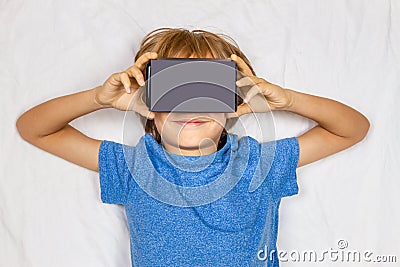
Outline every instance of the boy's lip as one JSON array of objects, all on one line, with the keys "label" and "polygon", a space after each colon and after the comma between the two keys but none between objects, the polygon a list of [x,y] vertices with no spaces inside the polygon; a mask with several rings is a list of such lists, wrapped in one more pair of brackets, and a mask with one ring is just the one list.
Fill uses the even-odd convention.
[{"label": "boy's lip", "polygon": [[174,122],[189,123],[201,123],[208,122],[208,120],[200,120],[195,119],[191,120],[179,120]]},{"label": "boy's lip", "polygon": [[201,118],[192,118],[188,119],[184,119],[174,120],[175,122],[190,123],[200,123],[207,122],[211,121],[209,119]]},{"label": "boy's lip", "polygon": [[208,120],[191,119],[187,120],[178,120],[174,122],[178,123],[182,125],[189,126],[197,126],[205,124],[210,121]]}]

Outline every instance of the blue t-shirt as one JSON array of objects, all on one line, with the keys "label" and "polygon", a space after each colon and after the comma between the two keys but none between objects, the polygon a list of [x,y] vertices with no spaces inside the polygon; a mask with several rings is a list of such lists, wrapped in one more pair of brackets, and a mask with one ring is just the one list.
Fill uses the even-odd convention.
[{"label": "blue t-shirt", "polygon": [[124,205],[130,233],[131,266],[279,266],[276,244],[278,229],[278,211],[281,198],[298,193],[296,170],[299,154],[298,139],[294,137],[260,143],[249,135],[238,139],[237,134],[228,134],[226,142],[223,147],[211,154],[200,156],[186,156],[170,153],[147,132],[140,139],[136,146],[130,146],[106,140],[101,143],[98,157],[101,195],[101,200],[105,203]]}]

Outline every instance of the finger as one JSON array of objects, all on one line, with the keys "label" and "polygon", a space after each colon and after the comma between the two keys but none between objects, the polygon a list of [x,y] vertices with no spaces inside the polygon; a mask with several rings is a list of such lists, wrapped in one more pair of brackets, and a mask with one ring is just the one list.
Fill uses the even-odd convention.
[{"label": "finger", "polygon": [[263,82],[263,79],[255,76],[246,76],[236,81],[236,85],[240,87],[246,86],[255,85],[259,84]]},{"label": "finger", "polygon": [[244,114],[248,113],[252,113],[253,111],[253,109],[251,105],[245,102],[241,105],[241,107],[240,108],[242,113]]},{"label": "finger", "polygon": [[131,84],[128,73],[124,72],[123,71],[120,75],[120,79],[122,84],[124,85],[125,89],[129,95],[130,91],[131,92],[130,88]]},{"label": "finger", "polygon": [[225,117],[226,119],[235,118],[240,116],[241,115],[237,113],[239,112],[232,112],[230,113],[225,113]]},{"label": "finger", "polygon": [[145,84],[144,79],[143,73],[135,66],[133,66],[128,69],[125,71],[129,73],[131,77],[134,77],[139,85],[142,86]]},{"label": "finger", "polygon": [[148,119],[154,119],[155,113],[150,111],[146,104],[143,100],[144,88],[142,87],[140,88],[134,92],[133,97],[131,101],[132,105],[130,106],[130,110],[132,110],[136,112],[142,116]]},{"label": "finger", "polygon": [[237,110],[236,112],[226,113],[226,118],[228,119],[232,118],[236,118],[244,114],[251,113],[252,111],[250,106],[246,103],[241,103],[243,104],[238,105]]},{"label": "finger", "polygon": [[137,66],[137,68],[143,71],[147,63],[150,59],[154,59],[158,56],[156,52],[147,52],[138,58],[138,60],[133,64]]},{"label": "finger", "polygon": [[251,109],[249,105],[246,103],[242,103],[244,104],[239,105],[237,109],[237,112],[239,116],[243,115],[244,114],[251,113]]},{"label": "finger", "polygon": [[124,72],[119,72],[117,73],[112,74],[108,81],[112,86],[119,87],[121,86],[121,84],[124,86],[127,91],[128,91],[127,85],[130,85],[130,82],[129,77],[128,77],[129,83],[127,84],[126,83],[126,78],[123,78],[124,75],[129,76],[126,72],[125,75]]},{"label": "finger", "polygon": [[154,119],[155,113],[150,111],[146,104],[141,101],[135,101],[135,104],[134,111],[138,113],[142,116],[148,119]]},{"label": "finger", "polygon": [[147,116],[149,112],[149,110],[147,106],[141,101],[135,101],[134,111],[140,114],[141,116],[146,117],[147,117]]},{"label": "finger", "polygon": [[229,57],[236,62],[239,70],[247,76],[254,76],[251,70],[248,65],[244,62],[244,60],[240,58],[240,57],[235,54],[233,54]]},{"label": "finger", "polygon": [[256,95],[260,93],[262,93],[257,85],[255,85],[247,92],[246,96],[243,101],[246,103],[248,103],[252,97],[253,98]]},{"label": "finger", "polygon": [[237,81],[236,80],[236,85],[239,87],[247,86],[256,84],[256,83],[253,77],[246,76],[242,78]]}]

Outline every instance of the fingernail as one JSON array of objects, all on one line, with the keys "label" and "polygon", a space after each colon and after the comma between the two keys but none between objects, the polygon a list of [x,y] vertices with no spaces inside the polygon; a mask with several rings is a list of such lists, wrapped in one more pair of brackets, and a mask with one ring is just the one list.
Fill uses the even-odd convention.
[{"label": "fingernail", "polygon": [[139,79],[139,83],[142,87],[145,83],[143,79]]}]

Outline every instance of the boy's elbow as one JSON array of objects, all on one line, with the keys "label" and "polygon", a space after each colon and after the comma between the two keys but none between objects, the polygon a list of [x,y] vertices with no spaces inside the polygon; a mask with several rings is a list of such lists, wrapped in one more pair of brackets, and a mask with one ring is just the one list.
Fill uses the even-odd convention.
[{"label": "boy's elbow", "polygon": [[29,137],[29,130],[24,122],[24,117],[21,115],[17,120],[15,124],[16,128],[18,133],[22,139],[28,142],[31,142],[28,140],[32,139]]},{"label": "boy's elbow", "polygon": [[23,128],[22,126],[21,115],[17,120],[15,124],[17,131],[20,135],[22,138],[22,128]]},{"label": "boy's elbow", "polygon": [[363,115],[363,119],[357,127],[359,129],[359,133],[355,139],[357,143],[363,140],[367,135],[369,131],[370,127],[370,123],[368,119],[364,116]]},{"label": "boy's elbow", "polygon": [[361,140],[365,138],[366,134],[367,135],[370,128],[370,123],[368,119],[364,116],[363,115],[364,119],[363,128],[363,133],[362,138]]},{"label": "boy's elbow", "polygon": [[22,139],[26,140],[25,135],[23,130],[23,126],[21,121],[21,117],[19,117],[16,122],[15,125],[18,133]]}]

